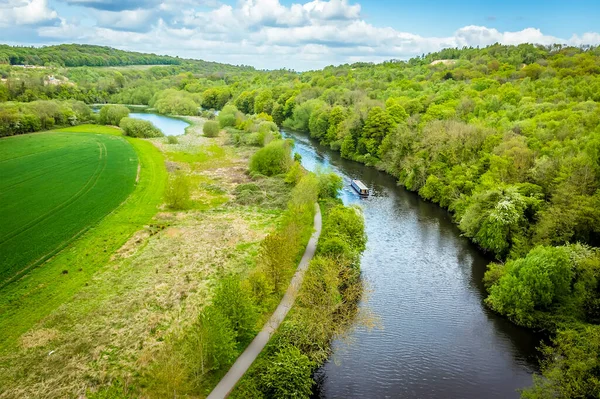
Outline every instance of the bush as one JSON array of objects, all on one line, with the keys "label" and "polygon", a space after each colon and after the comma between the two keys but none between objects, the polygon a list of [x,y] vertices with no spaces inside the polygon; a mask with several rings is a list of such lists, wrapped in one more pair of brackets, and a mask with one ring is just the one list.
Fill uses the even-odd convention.
[{"label": "bush", "polygon": [[165,200],[168,207],[175,210],[184,210],[189,208],[190,204],[190,184],[189,177],[182,172],[178,172],[170,177],[167,189],[165,195]]},{"label": "bush", "polygon": [[217,118],[219,122],[220,128],[230,127],[234,127],[236,124],[238,111],[236,107],[232,105],[226,105],[220,112]]},{"label": "bush", "polygon": [[143,120],[125,117],[120,120],[119,127],[124,131],[125,135],[132,137],[141,138],[149,138],[160,137],[164,136],[162,132],[154,126],[151,122]]},{"label": "bush", "polygon": [[293,346],[288,346],[281,349],[271,358],[268,366],[262,377],[262,385],[267,397],[279,398],[283,399],[288,398],[298,399],[311,397],[313,381],[311,377],[313,364],[306,355],[302,354],[299,349]]},{"label": "bush", "polygon": [[99,116],[99,123],[105,125],[110,125],[119,126],[120,122],[122,118],[128,117],[129,113],[130,112],[128,108],[122,105],[105,105],[100,109]]},{"label": "bush", "polygon": [[217,137],[219,134],[220,130],[219,123],[215,121],[207,121],[204,123],[203,130],[204,136],[209,137]]},{"label": "bush", "polygon": [[167,136],[167,143],[170,144],[178,144],[179,142],[176,136]]},{"label": "bush", "polygon": [[255,153],[252,157],[250,163],[250,169],[252,172],[259,173],[266,176],[270,176],[287,173],[292,165],[291,150],[291,146],[290,142],[282,140],[274,140],[266,146]]}]

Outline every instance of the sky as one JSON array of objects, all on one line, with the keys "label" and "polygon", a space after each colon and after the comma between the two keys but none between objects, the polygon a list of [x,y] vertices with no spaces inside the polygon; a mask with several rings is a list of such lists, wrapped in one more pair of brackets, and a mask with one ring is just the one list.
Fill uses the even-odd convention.
[{"label": "sky", "polygon": [[262,69],[290,68],[299,71],[358,61],[377,62],[393,59],[406,59],[447,47],[484,46],[498,42],[506,44],[533,43],[545,44],[600,45],[600,1],[596,0],[519,0],[414,0],[410,1],[338,0],[106,0],[0,0],[0,43],[37,46],[64,43],[79,43],[105,45],[122,49],[252,66]]}]

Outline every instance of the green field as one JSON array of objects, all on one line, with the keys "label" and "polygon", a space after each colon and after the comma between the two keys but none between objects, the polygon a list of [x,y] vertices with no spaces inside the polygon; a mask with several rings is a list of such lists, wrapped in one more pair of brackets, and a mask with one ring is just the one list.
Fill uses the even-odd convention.
[{"label": "green field", "polygon": [[124,201],[133,189],[136,177],[138,161],[134,149],[124,138],[103,134],[55,132],[11,137],[0,140],[0,220],[0,286],[18,277],[55,254]]},{"label": "green field", "polygon": [[[164,160],[158,149],[150,142],[139,139],[125,138],[134,150],[140,165],[138,178],[132,193],[121,205],[76,240],[70,242],[65,249],[40,267],[35,268],[18,280],[0,288],[0,353],[11,350],[17,342],[18,337],[72,297],[91,280],[97,271],[107,264],[114,252],[118,249],[136,232],[148,224],[156,213],[163,197],[167,176]],[[100,133],[108,136],[122,136],[119,129],[94,125],[83,125],[56,131],[56,133],[74,133],[84,136],[90,133]]]}]

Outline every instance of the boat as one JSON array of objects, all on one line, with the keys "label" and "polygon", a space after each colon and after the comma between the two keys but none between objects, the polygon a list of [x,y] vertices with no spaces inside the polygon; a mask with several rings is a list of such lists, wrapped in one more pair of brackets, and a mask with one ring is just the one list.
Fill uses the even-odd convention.
[{"label": "boat", "polygon": [[359,180],[352,180],[351,185],[354,190],[362,197],[368,197],[369,195],[369,190],[366,185]]}]

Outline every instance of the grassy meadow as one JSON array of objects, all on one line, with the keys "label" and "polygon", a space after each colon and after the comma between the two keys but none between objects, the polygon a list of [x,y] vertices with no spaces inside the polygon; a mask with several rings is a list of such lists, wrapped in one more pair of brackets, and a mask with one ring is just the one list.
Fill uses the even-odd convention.
[{"label": "grassy meadow", "polygon": [[133,148],[124,138],[102,134],[86,133],[55,132],[11,137],[0,140],[0,192],[0,288],[51,257],[109,213],[129,196],[134,187],[138,164],[136,153]]},{"label": "grassy meadow", "polygon": [[[186,381],[178,381],[177,372],[165,358],[179,359],[180,352],[173,353],[173,343],[186,336],[211,299],[222,276],[233,273],[244,276],[254,270],[262,241],[281,222],[291,196],[291,189],[281,176],[252,179],[247,173],[249,160],[257,147],[231,145],[224,133],[215,138],[202,137],[199,129],[190,129],[173,144],[169,144],[167,137],[147,140],[125,138],[134,149],[140,164],[138,179],[130,196],[112,212],[56,256],[0,290],[0,398],[111,397],[164,397],[166,386],[175,386],[177,391],[201,397],[214,381],[206,379],[201,388],[191,388]],[[181,210],[171,207],[168,194],[179,180],[184,181],[187,200]],[[122,134],[118,129],[84,125],[53,133],[97,132],[109,137]],[[278,300],[274,297],[256,323],[257,330]],[[255,187],[250,198],[241,188]]]}]

